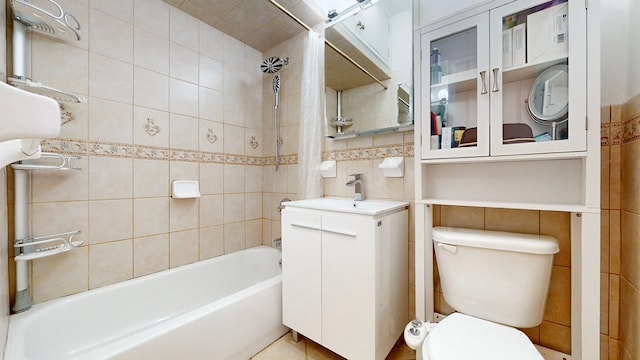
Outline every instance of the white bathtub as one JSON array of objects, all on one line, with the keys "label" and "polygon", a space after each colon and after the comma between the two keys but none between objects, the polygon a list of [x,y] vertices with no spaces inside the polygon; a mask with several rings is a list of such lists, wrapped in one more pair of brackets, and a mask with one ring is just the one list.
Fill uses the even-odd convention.
[{"label": "white bathtub", "polygon": [[188,265],[36,305],[25,313],[11,316],[5,360],[48,359],[217,359],[246,359],[255,354],[285,333],[287,329],[282,324],[280,251],[268,247],[260,246],[209,260]]}]

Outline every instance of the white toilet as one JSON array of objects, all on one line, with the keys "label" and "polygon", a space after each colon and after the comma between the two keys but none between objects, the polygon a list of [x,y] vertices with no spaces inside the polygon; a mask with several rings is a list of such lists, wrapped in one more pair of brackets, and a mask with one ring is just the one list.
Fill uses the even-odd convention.
[{"label": "white toilet", "polygon": [[420,349],[424,360],[542,360],[543,358],[526,335],[514,327],[527,328],[537,326],[542,322],[553,263],[553,255],[560,250],[557,241],[554,237],[513,233],[455,228],[435,227],[432,232],[444,298],[457,312],[446,317],[429,332]]}]

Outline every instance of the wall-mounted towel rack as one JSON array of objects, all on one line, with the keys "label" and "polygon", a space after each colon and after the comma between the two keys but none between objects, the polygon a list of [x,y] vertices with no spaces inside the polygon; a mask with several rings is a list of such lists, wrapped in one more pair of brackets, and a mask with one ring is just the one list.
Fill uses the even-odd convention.
[{"label": "wall-mounted towel rack", "polygon": [[[73,241],[73,238],[82,232],[78,231],[67,232],[63,233],[18,240],[16,240],[13,248],[20,249],[27,247],[34,247],[33,252],[21,253],[13,258],[16,262],[32,260],[59,254],[70,250],[83,244],[83,241]],[[48,245],[44,247],[39,247],[37,246]]]},{"label": "wall-mounted towel rack", "polygon": [[16,299],[12,310],[17,313],[28,310],[31,306],[32,302],[28,286],[29,282],[29,269],[27,265],[28,261],[63,253],[83,244],[83,241],[73,241],[74,237],[80,234],[80,230],[56,234],[34,237],[29,236],[29,226],[28,195],[29,191],[28,170],[56,171],[65,170],[81,170],[81,168],[74,166],[73,161],[81,158],[74,155],[64,155],[53,153],[40,153],[40,157],[50,161],[43,164],[34,164],[32,160],[11,164],[14,171],[15,214],[14,219],[15,224],[14,228],[15,238],[14,246],[16,250],[15,260],[16,264]]},{"label": "wall-mounted towel rack", "polygon": [[33,160],[29,160],[28,162],[24,161],[21,163],[15,163],[11,165],[13,169],[20,170],[81,170],[81,168],[73,165],[72,162],[81,158],[75,155],[63,155],[55,153],[42,152],[40,158],[41,159],[49,159],[56,160],[56,163],[50,164],[37,164],[33,163]]},{"label": "wall-mounted towel rack", "polygon": [[81,28],[77,19],[70,12],[65,12],[61,6],[56,2],[52,0],[48,0],[52,11],[43,8],[22,0],[12,0],[11,3],[12,10],[15,18],[33,29],[45,34],[51,36],[65,40],[80,40],[80,36],[78,32]]},{"label": "wall-mounted towel rack", "polygon": [[70,12],[65,12],[61,6],[53,0],[44,3],[52,9],[46,9],[22,0],[11,0],[11,6],[14,17],[13,26],[13,76],[6,79],[10,84],[27,91],[50,97],[58,101],[81,103],[85,100],[80,96],[32,81],[27,77],[27,38],[26,33],[28,28],[60,40],[80,41],[80,36],[78,32],[81,28],[77,19]]},{"label": "wall-mounted towel rack", "polygon": [[32,81],[29,79],[23,79],[14,77],[10,77],[6,79],[10,84],[16,87],[30,92],[49,97],[55,100],[65,102],[81,103],[85,101],[83,98],[77,95],[45,85],[41,83]]}]

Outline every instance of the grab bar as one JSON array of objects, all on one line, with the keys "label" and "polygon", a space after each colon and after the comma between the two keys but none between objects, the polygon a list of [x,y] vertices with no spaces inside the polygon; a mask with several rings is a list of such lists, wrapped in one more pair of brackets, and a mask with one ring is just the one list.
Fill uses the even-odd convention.
[{"label": "grab bar", "polygon": [[12,164],[12,168],[19,170],[81,170],[81,168],[73,165],[72,162],[74,160],[78,160],[82,157],[75,155],[63,155],[55,153],[43,152],[42,151],[40,159],[52,159],[60,161],[56,164],[44,164],[22,163],[16,163]]},{"label": "grab bar", "polygon": [[17,240],[13,247],[17,249],[47,244],[56,244],[47,247],[36,249],[31,252],[18,254],[14,258],[16,262],[32,260],[50,256],[65,252],[82,245],[84,241],[73,241],[73,238],[82,232],[80,230],[62,233]]}]

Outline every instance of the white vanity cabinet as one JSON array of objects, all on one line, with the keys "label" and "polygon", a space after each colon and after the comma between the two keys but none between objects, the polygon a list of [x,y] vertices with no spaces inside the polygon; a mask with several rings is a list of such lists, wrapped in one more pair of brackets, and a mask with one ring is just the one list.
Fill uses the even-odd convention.
[{"label": "white vanity cabinet", "polygon": [[[459,16],[427,26],[419,32],[420,61],[419,80],[422,94],[418,97],[421,111],[421,156],[424,160],[531,154],[566,153],[583,153],[586,149],[587,119],[585,87],[587,83],[586,58],[586,11],[584,3],[577,1],[518,0],[514,1],[494,1]],[[553,88],[554,78],[540,86],[540,107],[542,112],[562,111],[562,106],[557,110],[552,104],[568,103],[567,115],[553,121],[533,121],[526,109],[529,92],[537,76],[554,65],[568,66],[568,79]],[[526,127],[531,128],[531,135],[521,135]],[[466,129],[466,141],[460,142]]]},{"label": "white vanity cabinet", "polygon": [[327,210],[297,206],[304,201],[288,203],[282,213],[283,324],[340,355],[350,359],[384,359],[402,333],[408,316],[408,218],[407,203],[393,202],[394,208],[379,214],[368,214]]}]

